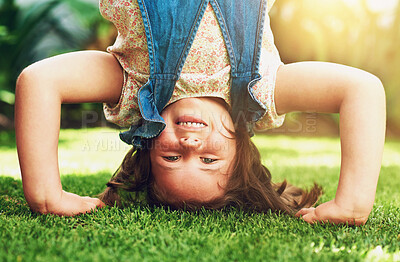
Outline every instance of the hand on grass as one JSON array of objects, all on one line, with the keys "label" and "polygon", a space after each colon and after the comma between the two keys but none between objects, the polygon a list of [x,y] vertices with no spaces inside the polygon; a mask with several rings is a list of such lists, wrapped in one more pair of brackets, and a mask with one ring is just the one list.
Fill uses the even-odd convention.
[{"label": "hand on grass", "polygon": [[355,225],[357,226],[365,224],[368,218],[369,213],[365,214],[357,213],[341,207],[334,200],[329,201],[320,205],[315,208],[304,208],[297,212],[296,216],[301,218],[305,221],[311,224],[318,223],[346,224],[351,225]]},{"label": "hand on grass", "polygon": [[89,213],[93,211],[97,208],[101,208],[106,205],[100,200],[96,198],[86,197],[82,197],[78,195],[64,191],[63,190],[59,198],[60,199],[54,199],[51,204],[47,207],[47,213],[65,216],[73,216],[79,214],[85,213]]}]

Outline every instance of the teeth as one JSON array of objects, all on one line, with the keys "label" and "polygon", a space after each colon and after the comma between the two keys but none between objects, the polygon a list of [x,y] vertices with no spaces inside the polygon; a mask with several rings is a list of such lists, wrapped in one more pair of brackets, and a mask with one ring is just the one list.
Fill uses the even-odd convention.
[{"label": "teeth", "polygon": [[205,127],[205,124],[201,123],[189,122],[178,122],[178,124],[182,126],[193,127]]}]

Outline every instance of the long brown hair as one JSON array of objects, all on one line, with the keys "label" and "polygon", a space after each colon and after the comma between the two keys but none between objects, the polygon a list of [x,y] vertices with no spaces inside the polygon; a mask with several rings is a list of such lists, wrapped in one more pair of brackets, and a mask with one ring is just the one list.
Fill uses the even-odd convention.
[{"label": "long brown hair", "polygon": [[315,204],[322,192],[321,188],[315,184],[311,190],[307,191],[296,187],[289,184],[285,181],[281,183],[275,184],[271,181],[271,174],[267,168],[262,164],[260,154],[257,148],[246,131],[242,129],[238,129],[234,134],[236,139],[236,152],[241,152],[236,154],[233,164],[233,171],[224,189],[226,193],[221,197],[207,202],[191,201],[176,201],[172,202],[157,188],[151,171],[150,150],[146,148],[139,150],[131,149],[126,155],[121,165],[107,184],[107,189],[100,195],[100,199],[107,205],[123,205],[125,201],[136,201],[142,199],[141,195],[144,194],[148,204],[159,205],[167,205],[173,208],[178,209],[194,210],[203,207],[209,209],[220,209],[224,207],[231,206],[253,211],[262,212],[272,211],[293,214],[304,207],[309,207]]}]

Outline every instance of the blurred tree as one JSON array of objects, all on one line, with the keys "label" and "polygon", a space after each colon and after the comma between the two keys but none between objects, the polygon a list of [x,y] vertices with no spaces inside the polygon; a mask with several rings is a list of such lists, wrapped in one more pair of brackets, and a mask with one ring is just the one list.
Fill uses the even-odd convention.
[{"label": "blurred tree", "polygon": [[71,0],[60,0],[56,1],[52,0],[36,1],[24,5],[13,0],[0,0],[0,113],[9,117],[12,117],[12,109],[14,102],[15,81],[21,70],[28,65],[34,62],[53,55],[83,48],[97,38],[97,34],[106,24],[99,14],[98,10],[97,1]]},{"label": "blurred tree", "polygon": [[[363,69],[377,75],[382,81],[386,89],[388,114],[388,129],[390,133],[400,135],[400,87],[400,52],[399,48],[400,40],[400,4],[397,0],[397,6],[391,9],[377,10],[371,7],[371,0],[325,0],[321,1],[309,0],[278,0],[270,15],[272,26],[277,45],[283,61],[287,63],[310,60],[335,62]],[[382,6],[381,1],[376,4]]]},{"label": "blurred tree", "polygon": [[[376,1],[379,6],[385,1],[372,0],[278,0],[270,13],[272,26],[277,45],[284,63],[312,60],[335,62],[360,68],[375,74],[381,78],[385,86],[387,95],[388,117],[388,127],[391,132],[400,135],[400,87],[400,52],[399,48],[400,38],[400,5],[398,0],[395,9],[383,12],[372,9],[369,5],[371,1]],[[18,0],[0,0],[0,128],[4,119],[3,114],[11,118],[14,99],[14,87],[16,78],[21,70],[31,63],[55,54],[82,49],[89,47],[102,50],[113,40],[106,36],[116,36],[112,32],[112,27],[99,14],[96,0]],[[78,109],[101,111],[101,107],[90,105],[69,105],[63,108],[74,109],[63,113],[63,120],[69,117],[81,119],[83,114]]]}]

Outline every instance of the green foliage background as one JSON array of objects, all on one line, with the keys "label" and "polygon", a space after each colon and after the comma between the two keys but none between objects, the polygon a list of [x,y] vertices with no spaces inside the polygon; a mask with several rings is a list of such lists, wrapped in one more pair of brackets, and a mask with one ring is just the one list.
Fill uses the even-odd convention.
[{"label": "green foliage background", "polygon": [[[98,1],[84,0],[43,0],[39,1],[19,0],[0,0],[0,115],[12,119],[13,113],[15,82],[22,69],[31,64],[42,59],[59,54],[89,48],[91,44],[96,49],[96,44],[113,28],[100,15],[98,9]],[[101,111],[100,105],[66,105],[63,109],[63,119],[80,121],[81,114],[77,112],[83,109]],[[0,129],[2,124],[0,120]]]}]

